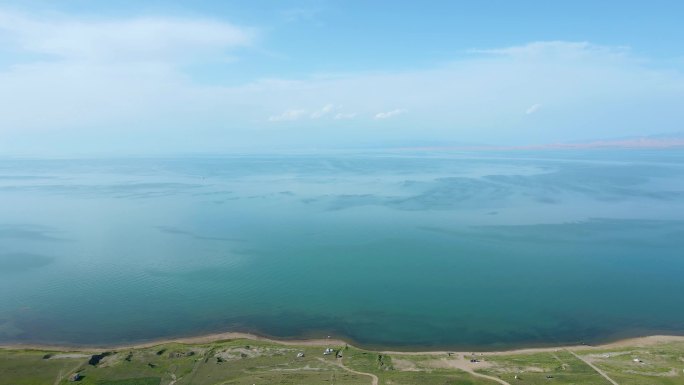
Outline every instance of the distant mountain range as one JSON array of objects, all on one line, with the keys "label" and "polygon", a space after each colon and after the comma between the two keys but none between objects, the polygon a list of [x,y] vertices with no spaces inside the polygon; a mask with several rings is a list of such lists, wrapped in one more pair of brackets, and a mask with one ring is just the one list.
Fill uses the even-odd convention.
[{"label": "distant mountain range", "polygon": [[654,135],[642,136],[634,136],[594,140],[560,143],[544,145],[541,147],[562,148],[601,148],[605,147],[612,148],[659,148],[680,147],[684,147],[684,132],[678,132],[676,133],[663,133]]},{"label": "distant mountain range", "polygon": [[426,150],[522,150],[545,149],[598,149],[602,148],[645,149],[650,148],[654,149],[661,148],[684,148],[684,132],[678,132],[676,133],[666,133],[644,136],[635,136],[568,142],[563,142],[533,145],[512,145],[508,146],[494,145],[467,144],[421,145],[406,146],[402,148]]}]

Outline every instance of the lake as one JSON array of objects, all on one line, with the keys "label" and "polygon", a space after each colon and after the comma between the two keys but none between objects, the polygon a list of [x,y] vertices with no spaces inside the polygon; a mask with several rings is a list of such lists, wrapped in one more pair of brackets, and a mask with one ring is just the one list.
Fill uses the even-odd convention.
[{"label": "lake", "polygon": [[246,331],[281,338],[334,336],[368,347],[490,349],[585,342],[590,343],[654,333],[684,334],[684,150],[609,150],[565,151],[456,152],[412,151],[197,157],[104,159],[0,159],[0,343],[116,344],[227,331]]}]

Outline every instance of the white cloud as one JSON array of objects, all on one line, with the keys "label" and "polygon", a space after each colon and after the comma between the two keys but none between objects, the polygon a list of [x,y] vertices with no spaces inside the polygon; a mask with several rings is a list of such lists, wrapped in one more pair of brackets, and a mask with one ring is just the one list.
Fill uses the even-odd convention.
[{"label": "white cloud", "polygon": [[281,114],[268,117],[268,121],[274,122],[299,120],[307,118],[310,120],[318,120],[327,117],[329,117],[335,120],[346,120],[355,118],[358,113],[352,112],[347,113],[339,111],[342,110],[342,106],[332,104],[328,104],[319,109],[313,110],[313,112],[308,112],[311,110],[303,109],[291,109],[286,111]]},{"label": "white cloud", "polygon": [[624,57],[630,52],[629,47],[619,46],[603,46],[592,44],[588,42],[546,41],[537,41],[518,46],[514,46],[494,49],[482,49],[470,50],[470,53],[506,56],[522,58],[547,57],[553,57],[571,59],[577,59],[585,57],[593,57],[600,56],[607,57],[611,56],[616,57]]},{"label": "white cloud", "polygon": [[542,107],[542,105],[537,103],[532,105],[526,109],[525,114],[528,115],[534,114],[536,112]]},{"label": "white cloud", "polygon": [[357,115],[358,114],[354,112],[348,113],[343,113],[341,112],[334,115],[333,119],[338,120],[345,120],[354,119]]},{"label": "white cloud", "polygon": [[6,40],[25,51],[50,55],[65,59],[107,62],[147,61],[189,58],[201,54],[224,55],[226,49],[252,45],[256,34],[253,29],[243,28],[224,22],[207,19],[197,19],[156,17],[94,20],[88,19],[76,19],[62,15],[51,14],[49,18],[43,18],[0,10],[0,29]]},{"label": "white cloud", "polygon": [[307,111],[303,109],[291,109],[286,111],[281,114],[268,117],[268,121],[272,122],[289,121],[293,121],[301,119],[307,115]]},{"label": "white cloud", "polygon": [[405,112],[405,110],[401,109],[395,109],[390,111],[377,113],[374,118],[378,120],[386,119],[399,115]]},{"label": "white cloud", "polygon": [[319,119],[327,115],[337,109],[339,109],[340,108],[332,104],[328,104],[326,105],[320,109],[311,113],[310,116],[311,119]]},{"label": "white cloud", "polygon": [[[390,119],[396,135],[409,139],[431,138],[503,144],[554,141],[678,131],[684,118],[684,76],[680,70],[649,65],[624,49],[569,42],[538,42],[516,47],[488,50],[428,69],[351,73],[332,76],[317,74],[296,78],[284,76],[265,79],[247,78],[236,64],[213,68],[219,78],[227,74],[243,80],[242,84],[226,86],[206,76],[196,83],[186,60],[197,60],[199,64],[222,57],[240,47],[255,43],[249,27],[234,35],[232,24],[196,19],[145,18],[96,20],[61,16],[49,19],[0,11],[0,38],[2,42],[0,73],[0,153],[36,148],[41,141],[46,148],[83,148],[108,149],[117,145],[127,151],[137,145],[141,153],[152,147],[171,151],[193,149],[198,151],[230,145],[319,145],[381,140],[382,131],[368,129],[375,119]],[[169,32],[170,37],[146,28],[134,33],[125,29],[142,20],[164,20],[159,29]],[[544,107],[529,107],[538,119],[523,119],[521,100],[543,100]],[[278,130],[278,122],[300,121],[292,130]],[[409,110],[412,119],[391,119]],[[334,129],[315,130],[335,119]],[[168,30],[169,26],[181,28],[186,36]],[[266,136],[257,128],[273,130]],[[402,106],[392,111],[386,107]]]}]

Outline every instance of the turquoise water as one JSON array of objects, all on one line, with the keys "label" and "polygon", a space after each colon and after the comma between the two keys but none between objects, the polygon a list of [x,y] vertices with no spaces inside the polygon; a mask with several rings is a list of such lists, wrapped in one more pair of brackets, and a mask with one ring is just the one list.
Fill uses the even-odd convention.
[{"label": "turquoise water", "polygon": [[622,337],[656,333],[684,334],[684,151],[591,151],[587,152],[421,153],[205,157],[156,159],[0,160],[0,342],[95,344],[121,343],[225,331],[249,331],[282,338],[335,335],[368,346],[390,346],[395,348],[468,347],[492,348],[601,341]]}]

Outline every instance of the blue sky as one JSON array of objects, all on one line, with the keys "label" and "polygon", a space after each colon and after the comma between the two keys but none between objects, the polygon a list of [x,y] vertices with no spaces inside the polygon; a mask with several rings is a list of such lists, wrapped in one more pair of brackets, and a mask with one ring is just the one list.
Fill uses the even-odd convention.
[{"label": "blue sky", "polygon": [[206,1],[202,2],[122,1],[0,1],[0,152],[8,154],[155,153],[254,151],[394,145],[472,143],[534,144],[682,131],[684,119],[684,52],[683,1],[575,1],[571,2],[513,1]]}]

